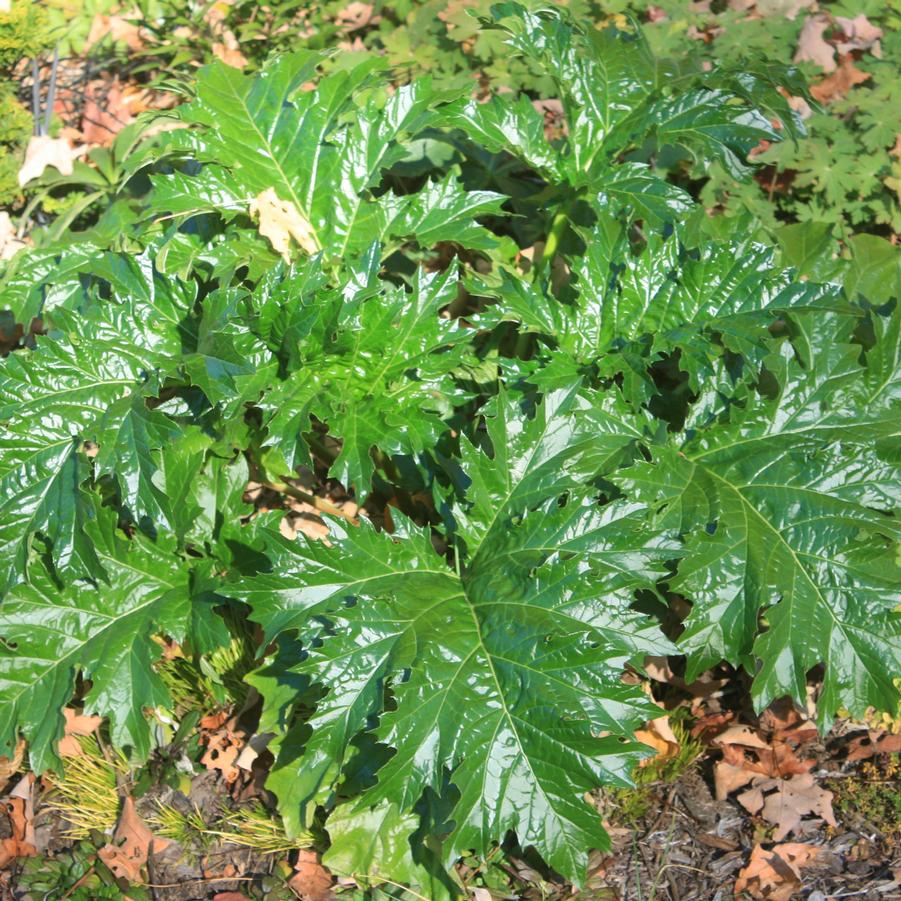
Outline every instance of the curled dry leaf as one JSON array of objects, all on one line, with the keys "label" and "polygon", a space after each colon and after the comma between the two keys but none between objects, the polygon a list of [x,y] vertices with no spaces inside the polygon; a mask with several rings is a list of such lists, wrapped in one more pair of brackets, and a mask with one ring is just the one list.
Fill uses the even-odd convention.
[{"label": "curled dry leaf", "polygon": [[667,715],[649,722],[647,729],[643,730],[637,730],[635,734],[637,740],[653,748],[657,752],[655,756],[646,758],[640,762],[639,766],[644,767],[656,760],[672,758],[679,754],[680,743],[670,727]]},{"label": "curled dry leaf", "polygon": [[834,47],[822,37],[831,24],[827,16],[821,14],[807,17],[804,22],[800,33],[798,47],[794,57],[794,62],[810,61],[820,66],[825,72],[833,72],[836,67]]},{"label": "curled dry leaf", "polygon": [[817,857],[819,849],[812,845],[797,843],[783,843],[766,852],[759,843],[753,849],[748,865],[740,871],[735,887],[735,895],[746,892],[754,899],[766,899],[766,901],[789,901],[802,886],[800,871]]},{"label": "curled dry leaf", "polygon": [[294,867],[295,873],[288,882],[289,887],[304,901],[330,901],[333,897],[332,885],[333,881],[331,874],[322,866],[318,853],[311,850],[300,850]]},{"label": "curled dry leaf", "polygon": [[44,135],[38,136],[31,137],[27,148],[24,162],[18,174],[18,183],[21,188],[42,175],[48,166],[54,167],[63,175],[72,175],[74,161],[85,154],[87,148],[83,146],[73,147],[68,138],[64,137],[54,138]]},{"label": "curled dry leaf", "polygon": [[309,222],[292,202],[280,200],[273,188],[268,188],[257,196],[248,206],[251,217],[259,220],[259,231],[262,236],[268,238],[274,249],[286,259],[289,259],[292,239],[305,253],[312,254],[319,249],[314,232]]}]

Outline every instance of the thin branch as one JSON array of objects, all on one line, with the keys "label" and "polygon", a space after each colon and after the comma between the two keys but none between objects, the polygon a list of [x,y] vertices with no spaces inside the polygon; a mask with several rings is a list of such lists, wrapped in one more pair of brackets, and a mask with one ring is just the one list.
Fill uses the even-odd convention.
[{"label": "thin branch", "polygon": [[54,49],[52,65],[44,115],[43,133],[49,134],[53,112],[57,82],[58,69],[60,60],[59,55],[59,44],[57,43]]},{"label": "thin branch", "polygon": [[343,510],[324,499],[284,482],[272,482],[262,481],[262,486],[278,493],[282,493],[313,506],[318,511],[342,518],[354,525],[359,525],[358,517]]}]

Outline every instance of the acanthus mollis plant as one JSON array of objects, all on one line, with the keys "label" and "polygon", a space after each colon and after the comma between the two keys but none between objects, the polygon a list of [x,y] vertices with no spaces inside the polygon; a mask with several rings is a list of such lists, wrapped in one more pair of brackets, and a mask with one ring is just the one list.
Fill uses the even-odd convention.
[{"label": "acanthus mollis plant", "polygon": [[[258,731],[273,734],[270,786],[290,831],[325,820],[332,870],[421,885],[435,898],[454,891],[442,866],[469,849],[483,854],[511,833],[568,878],[582,880],[589,850],[608,841],[585,794],[605,782],[624,784],[643,751],[632,731],[656,709],[621,673],[651,654],[686,653],[689,676],[723,659],[748,668],[759,707],[785,694],[805,703],[809,671],[822,666],[819,718],[825,728],[837,709],[894,708],[898,700],[898,492],[901,320],[897,305],[797,279],[772,250],[738,235],[713,241],[688,194],[629,157],[673,141],[743,172],[750,147],[792,129],[790,112],[760,74],[663,70],[629,28],[578,29],[563,14],[503,5],[493,15],[513,46],[557,79],[567,127],[551,141],[529,102],[482,104],[434,93],[426,81],[392,89],[375,61],[333,66],[313,85],[323,58],[304,53],[276,61],[252,79],[219,65],[205,71],[158,168],[143,253],[131,256],[72,245],[15,268],[5,286],[8,309],[21,323],[40,315],[40,332],[6,357],[0,382],[0,562],[2,566],[0,735],[7,745],[23,734],[35,769],[53,766],[64,707],[79,675],[85,709],[108,716],[113,741],[142,758],[152,746],[144,709],[170,703],[156,668],[161,634],[200,656],[230,640],[222,608],[239,607],[263,630],[259,667],[248,678],[264,699]],[[250,478],[278,491],[304,466],[341,482],[371,509],[390,500],[392,515],[331,523],[327,543],[283,538],[276,514],[257,513],[243,498]],[[525,274],[506,251],[529,201],[548,205],[544,257]],[[399,174],[423,130],[467,154],[459,166],[412,178]],[[654,610],[676,593],[692,605],[677,634],[664,635]],[[504,195],[475,179],[481,170],[503,171],[516,188]]]}]

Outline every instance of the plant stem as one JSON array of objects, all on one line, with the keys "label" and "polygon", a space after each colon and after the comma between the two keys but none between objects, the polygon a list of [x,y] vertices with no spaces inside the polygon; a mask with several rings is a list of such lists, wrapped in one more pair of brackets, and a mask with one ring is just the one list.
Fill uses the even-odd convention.
[{"label": "plant stem", "polygon": [[545,245],[540,258],[535,268],[540,271],[547,265],[549,267],[552,263],[568,223],[568,213],[564,210],[560,210],[555,215],[552,221]]},{"label": "plant stem", "polygon": [[284,482],[274,482],[262,481],[262,486],[279,493],[285,494],[309,504],[321,512],[340,517],[355,525],[359,522],[358,518],[335,506],[324,499]]}]

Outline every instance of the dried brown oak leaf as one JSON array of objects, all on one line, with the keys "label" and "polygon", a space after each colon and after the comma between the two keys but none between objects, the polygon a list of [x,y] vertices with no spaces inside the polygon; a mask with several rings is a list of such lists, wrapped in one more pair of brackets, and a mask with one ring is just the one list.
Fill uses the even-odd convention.
[{"label": "dried brown oak leaf", "polygon": [[288,882],[289,887],[304,901],[329,901],[335,896],[332,889],[333,881],[331,874],[322,866],[318,853],[312,850],[299,850],[297,861],[294,866],[295,873]]},{"label": "dried brown oak leaf", "polygon": [[[814,764],[814,760],[800,760],[792,747],[785,741],[775,740],[770,743],[765,740],[760,731],[741,725],[732,725],[713,738],[712,742],[721,748],[724,758],[714,766],[714,777],[717,800],[723,800],[731,793],[753,782],[768,778],[779,779],[808,773]],[[805,730],[796,732],[798,736],[807,735]],[[783,729],[788,727],[788,723],[782,723]]]},{"label": "dried brown oak leaf", "polygon": [[856,85],[865,82],[871,78],[871,74],[856,68],[851,57],[844,57],[840,65],[833,73],[817,84],[811,86],[810,93],[820,103],[830,103],[841,99]]},{"label": "dried brown oak leaf", "polygon": [[753,899],[766,899],[766,901],[790,901],[802,886],[800,870],[814,860],[820,850],[814,846],[798,843],[786,843],[775,846],[771,851],[765,851],[759,843],[753,848],[748,865],[740,871],[734,890],[736,895],[746,891]]},{"label": "dried brown oak leaf", "polygon": [[870,23],[865,15],[859,13],[854,19],[837,16],[835,22],[841,29],[847,40],[838,43],[837,48],[840,54],[846,54],[855,50],[869,51],[878,58],[882,56],[880,41],[884,34],[882,29]]},{"label": "dried brown oak leaf", "polygon": [[140,879],[142,869],[147,861],[152,843],[158,851],[170,844],[169,840],[155,837],[150,829],[137,812],[133,798],[127,796],[123,804],[123,808],[111,842],[99,849],[98,856],[115,876],[133,882]]},{"label": "dried brown oak leaf", "polygon": [[805,816],[812,815],[819,816],[832,826],[837,826],[832,809],[833,793],[819,786],[812,774],[801,774],[787,779],[773,778],[755,778],[750,789],[737,796],[737,800],[752,814],[760,816],[777,827],[772,838],[779,841],[798,828]]},{"label": "dried brown oak leaf", "polygon": [[831,26],[830,19],[825,15],[820,14],[813,16],[808,16],[804,22],[799,37],[798,47],[793,60],[796,63],[806,61],[812,62],[819,66],[826,72],[831,72],[836,69],[835,54],[835,48],[825,40],[823,35]]},{"label": "dried brown oak leaf", "polygon": [[382,17],[374,14],[374,8],[372,4],[354,0],[349,5],[339,12],[336,18],[336,22],[342,30],[349,33],[378,23]]}]

